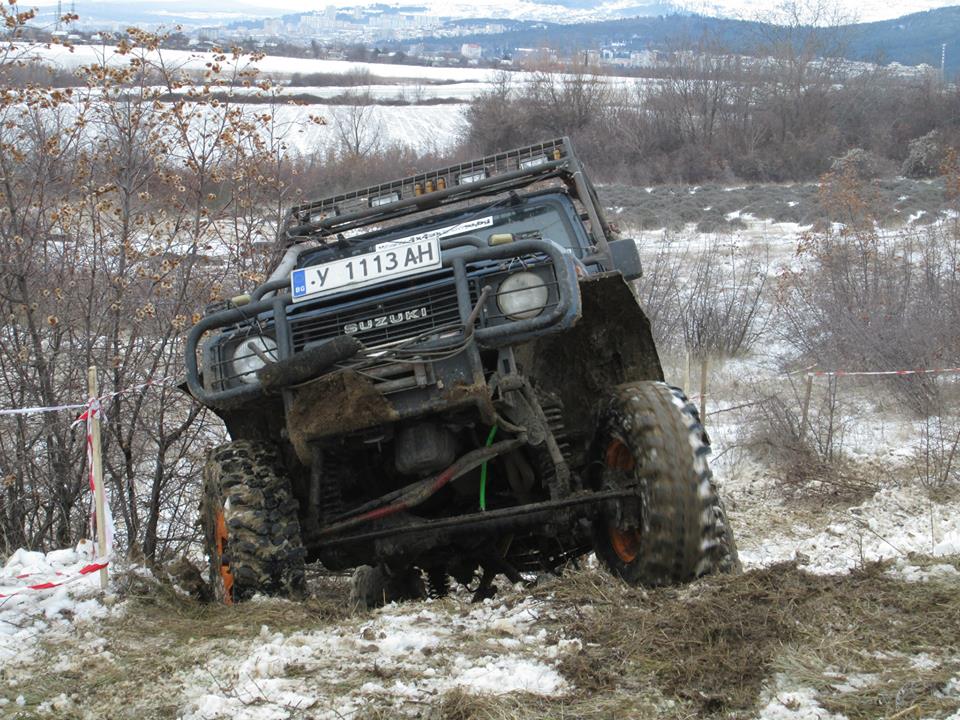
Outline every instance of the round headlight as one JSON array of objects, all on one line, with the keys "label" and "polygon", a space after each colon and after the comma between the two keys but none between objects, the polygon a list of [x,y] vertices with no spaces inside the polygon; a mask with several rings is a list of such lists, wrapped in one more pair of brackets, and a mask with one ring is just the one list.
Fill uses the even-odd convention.
[{"label": "round headlight", "polygon": [[535,317],[542,312],[547,303],[549,294],[548,289],[542,278],[531,272],[519,272],[510,276],[500,284],[497,294],[497,302],[498,306],[505,316],[513,320]]},{"label": "round headlight", "polygon": [[265,366],[267,361],[276,362],[278,358],[276,341],[267,336],[253,336],[244,339],[234,347],[231,353],[230,367],[234,376],[243,382],[251,384],[257,382],[256,371]]}]

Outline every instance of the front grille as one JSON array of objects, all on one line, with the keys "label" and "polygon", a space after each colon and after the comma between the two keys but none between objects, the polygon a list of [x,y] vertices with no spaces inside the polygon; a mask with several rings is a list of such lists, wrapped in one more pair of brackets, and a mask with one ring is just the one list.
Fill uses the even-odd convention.
[{"label": "front grille", "polygon": [[460,316],[455,286],[451,277],[449,281],[407,291],[393,299],[379,297],[345,307],[326,307],[315,311],[299,312],[289,318],[294,353],[302,351],[307,345],[345,334],[353,335],[368,348],[375,348],[422,335],[427,335],[441,328],[459,331]]}]

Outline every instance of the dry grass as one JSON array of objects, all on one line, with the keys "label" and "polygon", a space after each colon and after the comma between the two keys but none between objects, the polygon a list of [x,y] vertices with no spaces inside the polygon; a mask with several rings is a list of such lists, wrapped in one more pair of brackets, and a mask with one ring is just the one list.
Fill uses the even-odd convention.
[{"label": "dry grass", "polygon": [[651,697],[611,689],[593,694],[581,693],[569,698],[546,698],[536,695],[514,694],[498,696],[471,694],[458,688],[446,693],[430,718],[436,720],[617,720],[628,718],[632,720],[652,720],[676,715],[670,705],[661,700],[655,702]]},{"label": "dry grass", "polygon": [[[773,673],[784,668],[784,657],[806,658],[825,667],[835,664],[830,654],[846,648],[850,657],[890,656],[889,668],[879,685],[844,697],[824,692],[824,704],[846,707],[862,703],[890,709],[891,698],[909,697],[918,673],[907,683],[909,659],[921,653],[940,658],[954,658],[960,649],[960,598],[956,582],[907,583],[887,576],[883,565],[873,565],[845,576],[816,576],[789,565],[781,565],[735,577],[710,578],[688,588],[645,591],[606,584],[593,573],[571,575],[538,591],[566,608],[565,632],[584,641],[583,652],[563,664],[562,670],[580,689],[596,692],[643,685],[649,678],[663,696],[704,715],[752,710]],[[950,676],[950,661],[929,674],[922,687],[941,686]],[[958,708],[960,699],[940,698],[938,706]],[[868,717],[852,708],[849,717]]]},{"label": "dry grass", "polygon": [[[942,692],[949,680],[960,673],[960,591],[955,577],[912,584],[889,575],[887,565],[875,564],[844,576],[816,576],[788,563],[734,577],[710,577],[687,587],[645,591],[624,586],[598,571],[576,571],[532,590],[548,610],[539,620],[550,636],[577,637],[584,643],[581,651],[563,658],[558,667],[574,688],[566,696],[548,698],[529,695],[481,696],[454,689],[418,711],[427,720],[491,720],[743,717],[753,714],[777,672],[817,691],[820,705],[854,720],[877,717],[943,718],[960,708],[960,698]],[[175,685],[192,671],[205,672],[213,655],[240,651],[266,625],[273,631],[292,632],[351,622],[340,583],[319,584],[318,596],[303,603],[254,602],[235,607],[202,605],[176,594],[164,586],[135,581],[127,592],[132,599],[125,613],[87,636],[81,625],[71,652],[80,657],[67,672],[34,674],[18,687],[0,687],[0,696],[28,695],[23,717],[35,717],[36,702],[65,693],[99,698],[97,708],[107,718],[174,718],[178,713],[182,688]],[[357,713],[357,720],[397,717],[395,708],[385,700],[373,699]],[[53,663],[65,649],[63,645],[46,647],[48,665]],[[67,719],[84,717],[84,708],[56,715]],[[111,658],[105,658],[96,638],[106,637]],[[446,610],[455,615],[458,609],[455,599],[448,599]],[[960,557],[934,561],[960,567]],[[929,561],[911,557],[916,566]]]}]

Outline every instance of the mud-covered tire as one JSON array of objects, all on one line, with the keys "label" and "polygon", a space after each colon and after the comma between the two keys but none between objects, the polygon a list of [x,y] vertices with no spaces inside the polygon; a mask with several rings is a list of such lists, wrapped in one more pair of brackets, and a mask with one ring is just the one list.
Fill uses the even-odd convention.
[{"label": "mud-covered tire", "polygon": [[276,448],[269,444],[246,441],[235,441],[219,446],[210,452],[205,466],[201,516],[207,553],[210,559],[210,579],[216,598],[227,603],[249,599],[257,593],[275,596],[298,597],[304,592],[304,549],[301,542],[298,506]]},{"label": "mud-covered tire", "polygon": [[640,488],[640,503],[622,505],[627,515],[605,512],[594,523],[594,549],[599,559],[613,573],[632,585],[657,586],[687,582],[707,573],[740,571],[740,566],[733,533],[707,463],[710,448],[695,406],[677,389],[660,382],[639,382],[619,386],[614,390],[603,415],[595,447],[603,485],[610,489],[632,485]]}]

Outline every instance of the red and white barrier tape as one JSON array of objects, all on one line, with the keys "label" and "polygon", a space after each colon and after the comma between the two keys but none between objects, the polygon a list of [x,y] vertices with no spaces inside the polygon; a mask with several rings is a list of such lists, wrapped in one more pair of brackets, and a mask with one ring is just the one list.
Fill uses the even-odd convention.
[{"label": "red and white barrier tape", "polygon": [[[65,576],[58,572],[57,575],[66,579],[55,582],[46,582],[25,586],[7,594],[0,593],[0,599],[4,599],[23,594],[29,591],[41,591],[51,589],[75,582],[85,576],[99,571],[105,568],[109,565],[109,559],[100,559],[92,562],[80,568],[76,575]],[[17,576],[21,578],[26,576]]]},{"label": "red and white barrier tape", "polygon": [[883,371],[813,371],[805,373],[809,377],[843,377],[866,376],[897,376],[920,375],[947,374],[953,374],[960,373],[960,368],[936,368],[934,369],[919,369],[905,370]]},{"label": "red and white barrier tape", "polygon": [[26,415],[68,410],[75,410],[85,408],[87,404],[70,404],[65,405],[41,407],[11,408],[0,409],[0,416],[9,415]]},{"label": "red and white barrier tape", "polygon": [[[89,407],[89,402],[80,404],[68,404],[53,406],[43,406],[20,408],[0,408],[0,416],[30,415],[51,412],[83,409]],[[154,386],[168,385],[174,378],[165,377],[156,380],[152,380],[100,396],[96,399],[102,403],[124,394],[135,392]]]},{"label": "red and white barrier tape", "polygon": [[[86,443],[89,486],[92,494],[91,501],[90,526],[91,538],[96,536],[96,524],[101,520],[96,517],[96,510],[95,497],[96,493],[94,473],[93,440],[93,423],[95,419],[103,420],[103,412],[100,398],[93,398],[88,402],[86,410],[78,418],[74,424],[85,421],[86,427]],[[103,488],[104,498],[104,515],[103,520],[106,533],[106,547],[100,548],[101,552],[110,555],[112,551],[115,526],[111,510],[109,496],[105,484]]]}]

